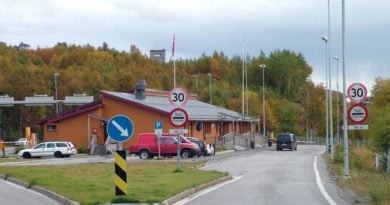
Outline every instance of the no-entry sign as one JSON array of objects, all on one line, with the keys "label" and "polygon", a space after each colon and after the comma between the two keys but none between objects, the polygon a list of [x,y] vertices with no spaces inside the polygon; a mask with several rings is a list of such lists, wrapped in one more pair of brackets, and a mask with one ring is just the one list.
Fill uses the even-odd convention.
[{"label": "no-entry sign", "polygon": [[362,105],[360,104],[356,104],[352,106],[351,106],[349,110],[348,111],[348,116],[351,121],[358,124],[362,123],[366,120],[368,116],[368,112],[366,108]]},{"label": "no-entry sign", "polygon": [[181,127],[185,125],[188,121],[188,116],[187,112],[183,109],[179,108],[176,108],[172,110],[169,115],[169,119],[172,126],[177,127]]}]

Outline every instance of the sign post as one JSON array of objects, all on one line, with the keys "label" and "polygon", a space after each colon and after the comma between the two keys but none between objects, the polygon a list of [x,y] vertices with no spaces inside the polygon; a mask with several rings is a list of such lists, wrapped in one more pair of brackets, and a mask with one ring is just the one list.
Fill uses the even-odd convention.
[{"label": "sign post", "polygon": [[[187,103],[188,99],[188,95],[186,90],[181,88],[175,88],[170,91],[169,96],[169,102],[173,105],[178,107],[174,108],[169,114],[169,120],[171,125],[176,128],[183,127],[188,121],[188,116],[187,112],[183,109],[179,107],[183,106]],[[182,128],[180,132],[176,132],[177,130],[178,129],[171,130],[173,129],[169,129],[170,133],[173,133],[177,135],[177,169],[179,169],[180,165],[180,149],[181,137],[178,133],[184,133],[183,129]]]},{"label": "sign post", "polygon": [[[188,121],[188,115],[186,111],[184,109],[180,108],[174,108],[169,114],[169,120],[171,124],[171,125],[177,128],[184,126]],[[177,135],[177,169],[179,169],[180,165],[180,150],[181,136],[179,135]]]},{"label": "sign post", "polygon": [[115,175],[114,179],[115,183],[115,192],[116,196],[127,195],[127,172],[126,153],[122,147],[122,142],[129,140],[133,136],[134,127],[133,122],[127,116],[121,115],[116,115],[109,119],[106,130],[109,137],[115,141],[119,143],[118,150],[114,152],[115,164]]},{"label": "sign post", "polygon": [[[361,130],[368,129],[368,125],[361,125],[367,119],[368,113],[367,109],[362,105],[357,103],[363,102],[367,96],[367,89],[363,84],[359,83],[354,83],[349,86],[347,92],[345,90],[346,87],[345,82],[345,69],[344,71],[344,98],[343,102],[344,114],[343,112],[344,119],[344,123],[343,127],[344,131],[344,176],[348,176],[349,174],[348,148],[348,134],[347,136],[348,129],[353,130]],[[355,104],[351,106],[347,113],[346,108],[346,98],[346,94],[350,99]],[[347,126],[347,115],[351,122],[356,123],[354,125]]]},{"label": "sign post", "polygon": [[154,123],[155,133],[157,137],[158,143],[158,159],[161,159],[161,148],[160,148],[162,132],[163,125],[162,121],[155,121]]}]

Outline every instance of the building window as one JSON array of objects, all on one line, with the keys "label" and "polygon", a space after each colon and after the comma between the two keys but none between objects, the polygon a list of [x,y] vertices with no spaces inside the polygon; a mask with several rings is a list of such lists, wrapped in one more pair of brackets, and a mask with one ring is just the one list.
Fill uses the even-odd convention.
[{"label": "building window", "polygon": [[57,131],[57,126],[55,125],[47,125],[47,131],[49,132],[53,132]]},{"label": "building window", "polygon": [[198,132],[202,131],[203,127],[203,123],[202,122],[198,122],[196,125],[196,131]]}]

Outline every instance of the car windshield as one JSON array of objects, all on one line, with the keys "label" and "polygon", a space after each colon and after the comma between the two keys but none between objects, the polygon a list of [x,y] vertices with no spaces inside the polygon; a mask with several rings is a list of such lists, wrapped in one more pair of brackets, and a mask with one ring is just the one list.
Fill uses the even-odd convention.
[{"label": "car windshield", "polygon": [[45,145],[46,144],[43,143],[39,144],[33,147],[33,149],[40,149],[45,147]]},{"label": "car windshield", "polygon": [[288,134],[284,134],[282,135],[278,135],[277,140],[278,141],[291,141],[291,136]]},{"label": "car windshield", "polygon": [[[182,136],[180,136],[180,142],[183,143],[190,143],[190,141],[186,138]],[[177,140],[177,136],[173,137]]]},{"label": "car windshield", "polygon": [[200,141],[202,141],[198,139],[193,137],[187,137],[187,139],[193,142]]}]

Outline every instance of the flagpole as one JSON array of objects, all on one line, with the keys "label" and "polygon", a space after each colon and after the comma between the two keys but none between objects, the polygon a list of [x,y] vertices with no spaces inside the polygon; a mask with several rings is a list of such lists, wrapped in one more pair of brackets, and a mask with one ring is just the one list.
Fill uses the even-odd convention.
[{"label": "flagpole", "polygon": [[244,87],[245,69],[245,40],[247,39],[243,39],[242,42],[243,55],[242,58],[243,58],[242,61],[242,115],[245,115],[245,85]]},{"label": "flagpole", "polygon": [[173,65],[173,70],[174,68],[173,72],[174,88],[176,88],[176,71],[175,56],[174,54],[175,50],[175,33],[173,37],[172,51]]},{"label": "flagpole", "polygon": [[175,56],[173,56],[173,60],[174,74],[174,88],[176,88],[176,69],[175,60]]}]

